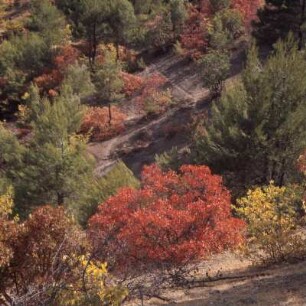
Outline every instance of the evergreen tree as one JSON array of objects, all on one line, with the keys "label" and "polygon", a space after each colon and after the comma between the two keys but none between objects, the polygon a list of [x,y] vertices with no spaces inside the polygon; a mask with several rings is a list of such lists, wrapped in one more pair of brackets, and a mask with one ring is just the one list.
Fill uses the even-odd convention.
[{"label": "evergreen tree", "polygon": [[84,64],[81,65],[77,63],[78,64],[72,65],[67,69],[65,77],[63,81],[63,87],[68,86],[72,88],[73,93],[81,98],[81,100],[89,96],[95,92],[95,87],[93,83],[92,82],[90,72],[86,65]]},{"label": "evergreen tree", "polygon": [[85,205],[87,194],[90,189],[90,185],[93,179],[93,162],[88,156],[86,152],[86,139],[76,134],[80,127],[83,114],[83,109],[80,103],[80,98],[73,93],[70,87],[66,86],[61,89],[61,94],[52,101],[47,99],[39,100],[37,92],[31,101],[33,136],[24,155],[23,159],[24,167],[18,171],[15,181],[16,199],[16,205],[23,209],[29,209],[24,205],[30,205],[53,204],[70,206],[72,205]]},{"label": "evergreen tree", "polygon": [[226,174],[231,184],[235,184],[235,179],[246,187],[255,184],[267,184],[273,179],[277,185],[282,185],[293,180],[296,173],[296,161],[306,146],[306,62],[303,54],[299,52],[293,38],[289,37],[286,42],[278,42],[275,48],[275,52],[270,57],[265,65],[261,64],[255,46],[250,50],[246,69],[243,74],[242,79],[233,84],[223,95],[221,99],[213,105],[211,119],[207,124],[205,129],[199,130],[196,136],[196,142],[197,162],[211,165],[215,171]]},{"label": "evergreen tree", "polygon": [[96,70],[93,76],[94,83],[96,87],[97,95],[100,100],[100,103],[103,102],[108,104],[109,112],[109,125],[113,124],[112,123],[112,116],[111,105],[117,101],[121,97],[120,93],[123,87],[123,82],[120,76],[120,73],[122,69],[120,62],[116,61],[111,57],[109,53],[105,54],[104,62],[100,65],[96,66]]},{"label": "evergreen tree", "polygon": [[95,213],[97,208],[99,204],[103,203],[109,198],[117,193],[120,189],[125,187],[138,188],[140,187],[140,183],[131,170],[127,167],[123,161],[119,160],[109,171],[105,176],[96,180],[95,183],[90,186],[91,192],[89,194],[89,198],[86,206],[81,207],[80,213],[78,213],[79,221],[82,225],[86,225],[89,218]]},{"label": "evergreen tree", "polygon": [[119,44],[128,42],[132,29],[136,23],[136,19],[133,6],[128,0],[81,0],[83,11],[81,19],[83,25],[86,30],[86,34],[89,45],[89,60],[93,69],[94,65],[98,46],[101,41],[114,43],[117,50],[117,60],[119,56]]},{"label": "evergreen tree", "polygon": [[212,50],[197,61],[201,70],[201,76],[204,87],[208,87],[211,91],[214,98],[219,97],[223,88],[224,82],[229,75],[230,65],[230,58],[227,52],[222,50],[221,51],[217,50]]},{"label": "evergreen tree", "polygon": [[119,44],[125,44],[129,42],[132,36],[132,31],[136,24],[136,18],[133,5],[127,0],[113,0],[110,2],[111,8],[111,13],[108,19],[108,23],[111,29],[111,41],[115,44],[116,48],[117,58],[117,62],[119,59]]},{"label": "evergreen tree", "polygon": [[89,46],[89,51],[88,58],[92,69],[94,67],[97,54],[98,45],[105,37],[107,29],[106,25],[107,19],[110,14],[110,8],[109,4],[107,0],[99,0],[101,1],[93,0],[81,0],[81,4],[83,10],[81,14],[81,22],[85,30],[86,36]]},{"label": "evergreen tree", "polygon": [[36,32],[43,38],[47,46],[51,47],[58,44],[62,42],[65,36],[65,18],[63,14],[48,0],[32,0],[31,3],[31,15],[28,27],[31,31]]},{"label": "evergreen tree", "polygon": [[19,168],[22,164],[22,157],[24,152],[24,148],[18,141],[15,135],[7,129],[5,128],[4,124],[0,121],[0,177],[8,174],[8,172],[11,172],[13,168]]},{"label": "evergreen tree", "polygon": [[187,11],[186,9],[184,0],[171,0],[170,3],[170,10],[171,20],[173,27],[174,38],[176,39],[182,31],[184,23],[186,20],[188,16],[187,15]]}]

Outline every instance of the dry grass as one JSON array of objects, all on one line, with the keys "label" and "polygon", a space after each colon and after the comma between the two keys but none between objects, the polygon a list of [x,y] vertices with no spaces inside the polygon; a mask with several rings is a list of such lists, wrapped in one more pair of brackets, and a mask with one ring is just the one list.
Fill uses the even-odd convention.
[{"label": "dry grass", "polygon": [[[257,268],[253,267],[250,261],[241,258],[237,255],[230,253],[226,253],[218,256],[207,262],[202,262],[198,277],[206,278],[206,282],[196,283],[190,288],[173,289],[164,291],[162,296],[174,302],[168,303],[157,299],[153,299],[144,302],[144,305],[161,305],[202,306],[210,305],[217,306],[241,306],[246,305],[269,306],[288,306],[286,305],[299,306],[306,305],[306,262],[301,262],[294,264],[287,264],[266,268]],[[141,305],[140,301],[133,301],[130,305]],[[212,279],[208,280],[206,276],[207,270]]]}]

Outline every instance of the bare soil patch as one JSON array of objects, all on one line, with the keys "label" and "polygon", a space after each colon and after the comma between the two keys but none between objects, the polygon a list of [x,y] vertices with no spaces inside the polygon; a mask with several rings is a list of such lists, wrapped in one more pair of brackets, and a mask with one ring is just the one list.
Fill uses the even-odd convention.
[{"label": "bare soil patch", "polygon": [[[144,305],[159,305],[202,306],[211,305],[216,306],[242,306],[246,305],[269,306],[283,306],[287,305],[298,306],[306,305],[306,263],[305,261],[294,264],[286,264],[265,268],[255,268],[250,261],[232,253],[226,253],[215,256],[212,260],[201,263],[198,278],[199,281],[190,285],[190,288],[178,288],[165,290],[161,296],[166,300],[153,299],[144,301]],[[130,305],[141,305],[141,301],[134,301]]]}]

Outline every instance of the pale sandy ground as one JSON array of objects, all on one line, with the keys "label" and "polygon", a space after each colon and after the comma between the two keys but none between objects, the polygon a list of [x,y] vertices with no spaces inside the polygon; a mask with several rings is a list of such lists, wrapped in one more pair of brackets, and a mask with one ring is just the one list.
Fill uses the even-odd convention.
[{"label": "pale sandy ground", "polygon": [[[285,264],[268,268],[256,268],[252,266],[251,262],[245,259],[241,259],[238,255],[227,253],[215,257],[214,259],[201,265],[200,273],[205,277],[206,273],[205,271],[209,271],[209,275],[214,278],[217,274],[220,280],[200,283],[193,288],[166,290],[162,293],[162,296],[172,301],[171,303],[155,299],[144,301],[144,305],[160,305],[203,306],[209,305],[220,306],[239,306],[246,305],[269,306],[283,306],[287,305],[298,306],[306,305],[306,261],[293,264]],[[141,305],[140,301],[134,301],[129,305]]]}]

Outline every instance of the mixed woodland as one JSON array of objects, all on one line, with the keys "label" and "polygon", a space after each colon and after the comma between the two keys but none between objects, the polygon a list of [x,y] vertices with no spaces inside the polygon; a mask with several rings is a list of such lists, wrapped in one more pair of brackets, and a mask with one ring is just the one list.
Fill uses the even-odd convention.
[{"label": "mixed woodland", "polygon": [[[0,0],[0,305],[124,305],[138,299],[142,303],[151,298],[163,300],[162,292],[168,288],[190,286],[194,281],[200,263],[226,251],[236,252],[251,259],[254,265],[262,266],[303,261],[306,256],[306,189],[306,55],[305,51],[306,1],[292,0]],[[188,99],[180,94],[174,81],[157,69],[155,63],[166,55],[192,68],[194,81],[205,93],[198,99]],[[155,142],[149,127],[161,120],[167,122],[157,130],[166,144],[177,138],[179,142],[169,148],[160,146],[149,161],[136,160],[142,169],[136,172],[126,161],[149,148],[148,140]],[[116,154],[102,159],[89,148],[106,148],[130,136],[130,148],[126,150],[121,142]],[[178,64],[173,72],[178,75],[182,71]],[[174,111],[177,117],[175,121],[170,116]],[[97,171],[101,163],[104,171]]]}]

